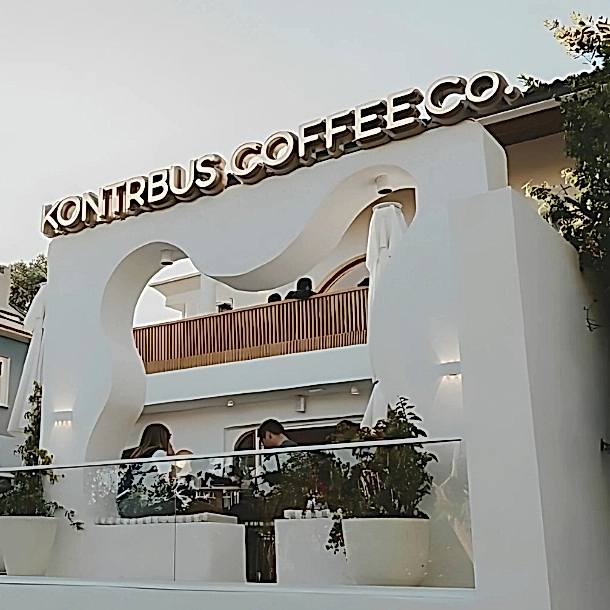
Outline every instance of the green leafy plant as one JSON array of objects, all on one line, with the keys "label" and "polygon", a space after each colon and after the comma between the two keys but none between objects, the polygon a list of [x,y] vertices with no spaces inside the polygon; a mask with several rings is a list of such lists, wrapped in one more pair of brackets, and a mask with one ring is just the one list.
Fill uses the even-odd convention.
[{"label": "green leafy plant", "polygon": [[[573,159],[573,166],[562,170],[563,184],[555,185],[547,183],[525,185],[526,194],[538,201],[540,214],[579,252],[583,269],[593,273],[600,290],[603,309],[608,310],[608,292],[610,288],[610,150],[608,139],[610,132],[610,25],[608,18],[587,16],[575,12],[571,16],[572,25],[563,25],[557,20],[547,21],[546,25],[570,56],[587,64],[593,70],[566,78],[559,97],[565,135],[565,149],[567,156]],[[551,87],[530,77],[523,80],[530,87],[529,94],[538,88]]]},{"label": "green leafy plant", "polygon": [[[71,526],[78,530],[82,530],[84,526],[82,522],[75,519],[75,511],[66,509],[56,502],[48,500],[45,495],[45,478],[51,485],[56,483],[61,479],[50,468],[27,471],[16,471],[10,488],[0,494],[0,515],[7,516],[30,516],[53,517],[59,509],[63,511]],[[30,409],[25,415],[27,423],[24,429],[25,441],[14,451],[20,458],[23,466],[51,466],[54,457],[39,446],[41,419],[42,389],[39,383],[34,382],[33,394],[29,397]]]},{"label": "green leafy plant", "polygon": [[[428,518],[419,508],[421,502],[432,490],[432,476],[427,469],[429,463],[437,460],[435,455],[425,450],[421,442],[373,447],[360,447],[321,451],[300,451],[269,457],[277,462],[272,471],[263,475],[266,490],[257,495],[268,519],[281,517],[284,509],[305,508],[307,501],[312,498],[332,511],[335,522],[329,537],[328,548],[336,552],[344,548],[342,518],[367,517],[403,517]],[[424,438],[427,434],[419,425],[422,419],[417,416],[407,398],[400,397],[395,407],[389,407],[387,419],[379,421],[373,429],[338,424],[336,432],[331,436],[331,442],[377,441],[391,439]]]},{"label": "green leafy plant", "polygon": [[[344,548],[342,519],[364,517],[407,518],[429,518],[419,507],[422,501],[432,490],[433,477],[427,469],[430,462],[438,460],[434,454],[425,450],[421,443],[412,443],[371,447],[359,447],[351,450],[354,460],[349,462],[344,472],[346,479],[343,496],[340,504],[334,512],[335,523],[331,531],[328,544],[329,549],[336,552]],[[407,398],[400,396],[395,407],[389,407],[387,419],[379,421],[374,428],[364,428],[355,432],[354,440],[369,441],[396,439],[423,438],[428,435],[420,426],[421,420]]]},{"label": "green leafy plant", "polygon": [[263,482],[254,497],[260,512],[266,521],[282,517],[285,509],[301,509],[305,511],[308,500],[315,497],[321,503],[332,508],[339,507],[342,503],[344,496],[348,491],[347,466],[331,451],[298,451],[283,455],[270,455],[264,468],[268,469],[262,477]]},{"label": "green leafy plant", "polygon": [[10,265],[11,271],[11,285],[9,301],[10,305],[22,313],[27,313],[32,301],[39,289],[41,284],[47,280],[47,257],[43,254],[38,254],[31,262],[20,261]]}]

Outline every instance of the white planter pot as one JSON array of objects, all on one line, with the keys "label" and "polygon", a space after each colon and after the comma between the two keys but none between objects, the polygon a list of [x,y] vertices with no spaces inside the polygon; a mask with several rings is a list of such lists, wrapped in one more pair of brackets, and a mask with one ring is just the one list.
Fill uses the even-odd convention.
[{"label": "white planter pot", "polygon": [[11,576],[35,576],[44,575],[48,565],[57,530],[57,520],[52,517],[9,516],[0,516],[0,548],[2,553],[7,574]]},{"label": "white planter pot", "polygon": [[282,586],[307,585],[311,586],[352,584],[347,569],[347,562],[344,554],[340,552],[335,554],[327,549],[328,539],[333,523],[331,518],[314,518],[312,519],[281,519],[275,520],[275,539],[277,583]]},{"label": "white planter pot", "polygon": [[343,520],[343,529],[349,573],[356,584],[369,585],[402,586],[418,586],[427,574],[430,540],[430,523],[429,519],[405,518],[358,518]]}]

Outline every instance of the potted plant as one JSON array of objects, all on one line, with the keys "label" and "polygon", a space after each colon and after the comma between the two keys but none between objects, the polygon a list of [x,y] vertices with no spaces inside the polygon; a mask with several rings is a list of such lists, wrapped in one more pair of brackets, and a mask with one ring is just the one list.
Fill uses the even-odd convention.
[{"label": "potted plant", "polygon": [[[267,490],[262,497],[273,518],[281,518],[284,509],[300,508],[305,512],[309,498],[332,510],[334,522],[326,546],[329,551],[345,553],[351,580],[357,584],[414,586],[420,584],[425,576],[428,561],[430,529],[428,516],[418,508],[432,488],[432,476],[427,469],[429,463],[436,460],[436,455],[424,450],[421,443],[413,443],[337,450],[293,452],[283,457],[281,465],[263,476]],[[387,419],[379,421],[373,429],[361,428],[348,422],[341,422],[329,440],[333,443],[372,441],[426,437],[425,431],[418,426],[421,421],[406,398],[401,397],[394,407],[389,407]]]},{"label": "potted plant", "polygon": [[[15,472],[11,486],[0,493],[0,553],[2,553],[7,574],[16,576],[29,575],[43,575],[47,568],[57,529],[56,512],[62,509],[70,524],[77,530],[83,529],[83,523],[74,519],[74,511],[65,509],[57,503],[49,500],[45,497],[45,479],[52,485],[61,478],[50,469],[35,470]],[[47,466],[52,464],[52,456],[45,450],[39,447],[42,391],[40,384],[35,383],[33,393],[29,400],[31,408],[25,415],[27,423],[24,429],[24,441],[15,451],[20,457],[23,466]]]},{"label": "potted plant", "polygon": [[263,458],[253,500],[260,509],[259,513],[270,526],[268,531],[272,536],[277,582],[281,585],[303,585],[348,584],[347,563],[344,556],[334,556],[326,551],[326,543],[333,524],[328,506],[338,506],[337,500],[345,477],[341,471],[342,465],[332,451],[295,451],[285,454],[274,454]]},{"label": "potted plant", "polygon": [[[351,449],[351,459],[342,467],[344,478],[341,496],[335,512],[335,523],[329,539],[329,549],[334,551],[345,550],[349,571],[356,584],[413,586],[421,584],[426,574],[430,536],[428,516],[419,509],[420,503],[432,490],[432,476],[427,470],[428,464],[436,459],[435,455],[425,450],[422,444],[416,443]],[[408,399],[401,397],[394,408],[389,408],[387,420],[382,420],[372,429],[363,428],[354,434],[354,440],[364,441],[369,440],[419,438],[427,435],[419,426],[421,419],[413,411]]]}]

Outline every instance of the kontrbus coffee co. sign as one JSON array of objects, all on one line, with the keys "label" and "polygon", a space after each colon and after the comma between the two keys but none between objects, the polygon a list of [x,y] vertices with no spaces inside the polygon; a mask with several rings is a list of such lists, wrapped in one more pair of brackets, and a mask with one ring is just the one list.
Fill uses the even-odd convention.
[{"label": "kontrbus coffee co. sign", "polygon": [[434,126],[455,124],[467,118],[483,115],[513,104],[521,95],[520,91],[507,83],[503,76],[494,72],[482,72],[468,79],[452,76],[438,80],[423,94],[419,89],[412,88],[301,125],[297,134],[289,131],[276,132],[263,142],[248,142],[235,149],[228,168],[224,158],[216,154],[207,154],[191,160],[187,167],[176,165],[150,172],[147,176],[137,176],[99,188],[97,193],[90,192],[65,198],[43,209],[42,232],[49,237],[80,231],[85,228],[169,207],[180,202],[218,194],[228,187],[237,184],[254,184],[269,176],[289,173],[298,167],[305,166],[350,152],[413,136]]}]

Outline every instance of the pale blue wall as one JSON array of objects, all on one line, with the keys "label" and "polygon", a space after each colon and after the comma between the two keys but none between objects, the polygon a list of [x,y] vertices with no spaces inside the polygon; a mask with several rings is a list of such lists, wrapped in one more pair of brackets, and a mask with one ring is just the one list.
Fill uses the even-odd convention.
[{"label": "pale blue wall", "polygon": [[[13,405],[28,347],[28,344],[2,336],[0,336],[0,356],[6,357],[10,358],[9,404],[11,406]],[[10,414],[10,409],[0,407],[0,434],[5,434]]]}]

